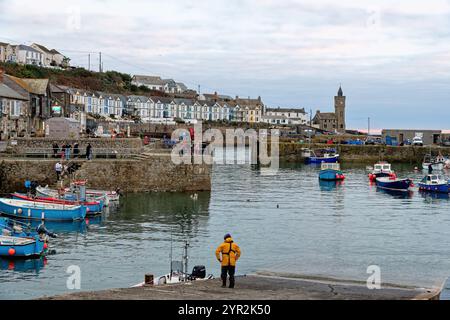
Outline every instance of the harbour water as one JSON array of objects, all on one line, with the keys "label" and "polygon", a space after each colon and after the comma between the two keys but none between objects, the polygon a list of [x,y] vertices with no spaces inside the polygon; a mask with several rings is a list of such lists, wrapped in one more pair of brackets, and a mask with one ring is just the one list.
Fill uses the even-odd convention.
[{"label": "harbour water", "polygon": [[[213,251],[221,242],[224,234],[230,232],[242,250],[242,258],[239,262],[237,273],[244,274],[262,270],[366,281],[368,265],[380,266],[382,282],[419,286],[439,285],[450,273],[450,202],[449,196],[434,197],[414,191],[406,196],[382,192],[369,184],[365,165],[341,165],[347,178],[342,185],[318,183],[318,167],[283,163],[276,176],[263,175],[259,170],[248,165],[214,165],[211,192],[198,193],[198,200],[191,199],[191,194],[181,193],[126,194],[121,200],[120,206],[86,223],[47,224],[47,228],[58,233],[59,237],[51,241],[51,254],[40,260],[16,261],[0,260],[0,299],[27,299],[70,292],[67,286],[69,266],[79,266],[81,273],[81,290],[96,290],[129,286],[143,281],[145,272],[157,275],[168,272],[171,243],[175,260],[180,260],[185,239],[189,241],[189,268],[199,264],[206,265],[207,273],[219,274],[219,266]],[[400,177],[412,177],[416,183],[425,173],[413,171],[411,165],[393,166]]]}]

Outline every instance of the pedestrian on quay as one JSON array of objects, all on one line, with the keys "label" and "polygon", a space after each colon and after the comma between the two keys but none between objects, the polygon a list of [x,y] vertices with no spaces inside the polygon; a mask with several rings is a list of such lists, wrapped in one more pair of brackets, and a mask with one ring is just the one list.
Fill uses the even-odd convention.
[{"label": "pedestrian on quay", "polygon": [[58,157],[59,146],[58,145],[55,141],[52,146],[53,150],[53,157],[56,158]]},{"label": "pedestrian on quay", "polygon": [[55,170],[57,178],[57,183],[60,180],[62,172],[63,167],[60,161],[58,161],[55,165]]},{"label": "pedestrian on quay", "polygon": [[235,282],[235,270],[237,261],[241,255],[241,251],[239,247],[233,240],[230,234],[227,233],[224,237],[224,242],[217,248],[215,253],[218,260],[221,264],[221,271],[222,287],[225,288],[227,281],[227,277],[229,274],[229,288],[234,288]]},{"label": "pedestrian on quay", "polygon": [[65,146],[65,154],[66,160],[70,160],[71,147],[70,143],[67,142]]},{"label": "pedestrian on quay", "polygon": [[73,151],[74,158],[78,158],[79,157],[79,153],[80,151],[78,142],[77,142],[74,144]]},{"label": "pedestrian on quay", "polygon": [[431,174],[432,174],[433,170],[431,162],[428,167],[428,173]]},{"label": "pedestrian on quay", "polygon": [[89,160],[93,159],[92,158],[92,147],[90,143],[89,142],[86,148],[86,158]]}]

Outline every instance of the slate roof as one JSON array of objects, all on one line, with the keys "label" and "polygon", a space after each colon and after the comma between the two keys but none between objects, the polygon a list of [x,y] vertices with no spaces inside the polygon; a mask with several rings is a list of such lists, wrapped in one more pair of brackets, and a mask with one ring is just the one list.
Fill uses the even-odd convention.
[{"label": "slate roof", "polygon": [[21,87],[30,93],[36,94],[39,95],[45,95],[47,94],[47,90],[49,83],[49,79],[31,79],[19,78],[12,76],[8,75],[9,78],[16,83]]},{"label": "slate roof", "polygon": [[150,76],[140,75],[136,75],[133,77],[135,81],[141,82],[148,85],[163,85],[166,83],[158,76]]},{"label": "slate roof", "polygon": [[35,52],[40,54],[42,53],[37,50],[29,46],[20,44],[21,45],[16,45],[15,47],[20,50],[23,50]]},{"label": "slate roof", "polygon": [[336,116],[335,113],[327,112],[329,113],[317,113],[315,117],[315,118],[317,117],[318,119],[331,120],[336,120]]},{"label": "slate roof", "polygon": [[5,84],[4,83],[0,83],[0,97],[12,99],[23,100],[29,100],[17,92],[9,87]]},{"label": "slate roof", "polygon": [[304,108],[299,109],[295,108],[283,108],[277,107],[279,108],[268,108],[267,107],[266,112],[279,112],[290,113],[288,112],[295,113],[306,113],[304,109]]}]

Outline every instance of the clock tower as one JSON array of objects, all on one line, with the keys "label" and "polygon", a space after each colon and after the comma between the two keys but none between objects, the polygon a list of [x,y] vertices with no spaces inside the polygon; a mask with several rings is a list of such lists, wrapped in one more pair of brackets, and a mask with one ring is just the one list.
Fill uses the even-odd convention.
[{"label": "clock tower", "polygon": [[340,85],[337,95],[338,96],[334,96],[335,104],[336,128],[337,132],[345,133],[346,128],[345,119],[345,102],[346,98],[343,94],[343,91]]}]

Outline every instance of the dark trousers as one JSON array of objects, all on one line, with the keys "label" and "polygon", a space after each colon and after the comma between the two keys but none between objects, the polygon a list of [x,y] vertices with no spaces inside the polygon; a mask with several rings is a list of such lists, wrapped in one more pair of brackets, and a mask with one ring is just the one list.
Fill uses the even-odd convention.
[{"label": "dark trousers", "polygon": [[61,171],[56,171],[57,179],[57,181],[59,181],[61,177]]},{"label": "dark trousers", "polygon": [[234,288],[235,280],[234,276],[235,274],[235,266],[222,266],[221,271],[221,278],[223,282],[223,286],[226,286],[227,276],[228,274],[229,276],[230,283],[229,286],[230,288]]}]

